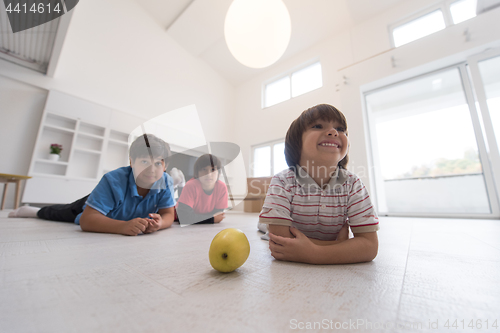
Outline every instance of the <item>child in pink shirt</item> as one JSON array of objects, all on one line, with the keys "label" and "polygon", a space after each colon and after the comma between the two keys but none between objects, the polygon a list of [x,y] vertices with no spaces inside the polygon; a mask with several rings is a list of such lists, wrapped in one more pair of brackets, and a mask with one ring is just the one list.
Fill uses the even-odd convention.
[{"label": "child in pink shirt", "polygon": [[194,178],[188,181],[184,187],[178,201],[176,209],[179,222],[182,225],[194,224],[198,223],[203,224],[211,224],[220,222],[225,218],[224,211],[228,206],[228,192],[226,186],[219,178],[221,167],[221,162],[216,156],[209,154],[205,154],[198,158],[194,166]]}]

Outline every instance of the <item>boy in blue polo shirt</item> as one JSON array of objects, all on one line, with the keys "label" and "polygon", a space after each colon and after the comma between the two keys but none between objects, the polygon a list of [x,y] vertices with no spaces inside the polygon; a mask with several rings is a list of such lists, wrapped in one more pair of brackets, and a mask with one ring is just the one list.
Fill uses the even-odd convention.
[{"label": "boy in blue polo shirt", "polygon": [[62,221],[73,221],[81,226],[82,231],[112,233],[135,236],[141,233],[151,233],[171,226],[174,219],[174,209],[175,203],[172,192],[173,184],[172,178],[165,172],[168,157],[171,155],[169,145],[162,140],[151,134],[145,134],[136,139],[132,144],[129,152],[130,166],[120,168],[105,174],[90,195],[67,205],[55,205],[42,208],[37,213],[38,217],[51,220]]}]

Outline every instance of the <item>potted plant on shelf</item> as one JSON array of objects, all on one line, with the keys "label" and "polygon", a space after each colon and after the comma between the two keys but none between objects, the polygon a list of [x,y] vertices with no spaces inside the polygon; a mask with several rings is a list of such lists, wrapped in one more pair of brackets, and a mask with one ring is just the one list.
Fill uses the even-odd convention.
[{"label": "potted plant on shelf", "polygon": [[59,160],[61,151],[63,150],[62,145],[58,144],[51,144],[50,149],[49,160],[56,161],[58,161]]}]

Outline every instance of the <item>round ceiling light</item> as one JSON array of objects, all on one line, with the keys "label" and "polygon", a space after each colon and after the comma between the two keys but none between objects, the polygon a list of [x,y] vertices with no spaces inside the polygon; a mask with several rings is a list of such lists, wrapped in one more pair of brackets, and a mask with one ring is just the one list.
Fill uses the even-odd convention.
[{"label": "round ceiling light", "polygon": [[226,15],[224,29],[225,39],[229,49],[232,54],[239,62],[248,67],[253,68],[261,68],[269,66],[278,60],[284,53],[288,45],[291,34],[291,23],[290,16],[286,7],[282,0],[234,0],[230,6]]}]

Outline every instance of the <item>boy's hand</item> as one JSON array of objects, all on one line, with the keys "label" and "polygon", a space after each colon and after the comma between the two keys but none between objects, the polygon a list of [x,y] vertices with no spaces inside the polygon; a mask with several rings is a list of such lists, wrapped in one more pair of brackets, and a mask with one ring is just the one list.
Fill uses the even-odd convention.
[{"label": "boy's hand", "polygon": [[339,242],[341,242],[349,239],[349,232],[348,223],[346,222],[342,227],[338,235],[337,240]]},{"label": "boy's hand", "polygon": [[145,231],[144,232],[145,234],[150,233],[152,233],[160,229],[161,223],[161,217],[159,214],[155,214],[151,213],[150,215],[149,213],[150,219],[147,219],[148,223],[148,225]]},{"label": "boy's hand", "polygon": [[145,231],[148,225],[148,221],[146,219],[140,218],[134,218],[134,219],[127,221],[125,221],[121,229],[120,233],[124,235],[135,236],[139,234],[140,233]]},{"label": "boy's hand", "polygon": [[310,239],[297,229],[293,227],[290,227],[290,232],[296,238],[288,238],[279,236],[269,233],[269,247],[271,251],[271,255],[276,259],[280,260],[310,263],[314,260],[314,250],[316,246]]},{"label": "boy's hand", "polygon": [[225,214],[224,212],[220,212],[214,215],[214,223],[219,223],[225,218]]}]

